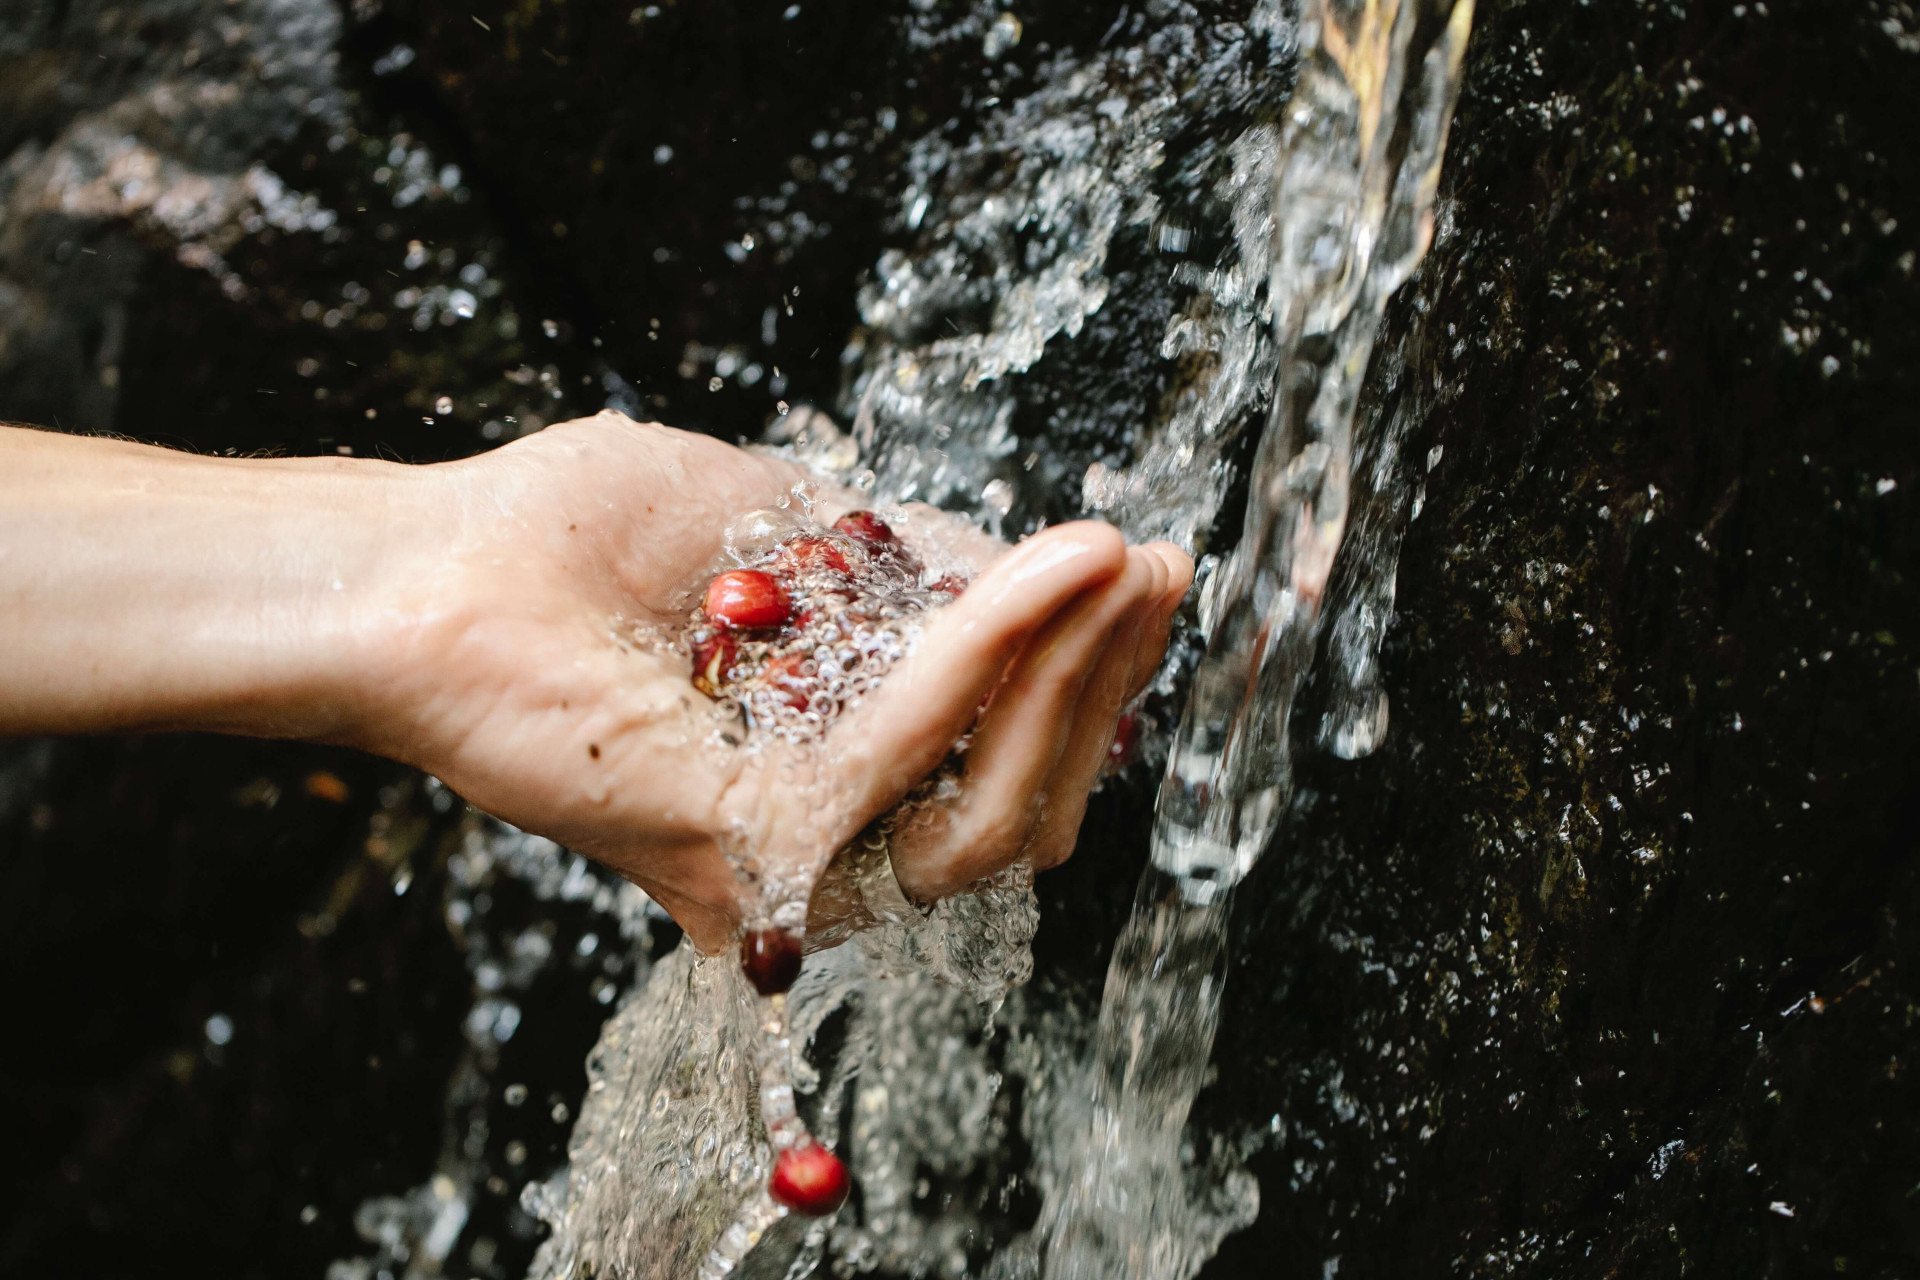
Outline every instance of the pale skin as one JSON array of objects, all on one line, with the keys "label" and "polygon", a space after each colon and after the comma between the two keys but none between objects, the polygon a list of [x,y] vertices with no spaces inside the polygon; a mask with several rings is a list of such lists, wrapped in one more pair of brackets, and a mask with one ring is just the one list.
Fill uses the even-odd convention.
[{"label": "pale skin", "polygon": [[[188,729],[347,744],[430,771],[484,811],[597,858],[646,890],[710,953],[728,946],[743,922],[767,907],[735,871],[742,860],[807,875],[941,763],[955,739],[973,727],[958,796],[901,826],[891,853],[902,888],[925,901],[952,893],[1024,856],[1042,870],[1068,857],[1121,712],[1156,670],[1193,565],[1171,544],[1128,547],[1112,527],[1088,521],[1051,528],[992,560],[957,601],[929,616],[913,652],[815,748],[716,746],[713,705],[691,688],[685,654],[634,642],[634,635],[685,623],[689,596],[712,570],[729,518],[788,500],[808,478],[794,465],[698,436],[608,413],[558,426],[470,460],[419,467],[353,458],[214,459],[125,442],[0,427],[0,735]],[[831,522],[849,500],[814,486],[815,518]]]}]

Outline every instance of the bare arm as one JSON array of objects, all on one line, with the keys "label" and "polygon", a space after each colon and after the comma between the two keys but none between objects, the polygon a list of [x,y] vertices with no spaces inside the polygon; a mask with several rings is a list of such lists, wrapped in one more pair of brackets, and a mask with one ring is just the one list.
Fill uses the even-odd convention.
[{"label": "bare arm", "polygon": [[369,689],[380,679],[383,637],[419,568],[409,557],[430,543],[432,491],[424,470],[365,459],[244,460],[202,457],[133,443],[0,427],[0,677],[0,734],[198,727],[261,736],[353,741],[367,726]]},{"label": "bare arm", "polygon": [[603,413],[460,463],[413,467],[368,460],[205,458],[129,443],[0,427],[0,735],[175,728],[330,741],[370,750],[433,772],[487,811],[599,858],[649,890],[709,949],[722,945],[744,910],[729,853],[801,870],[819,865],[937,764],[960,733],[977,727],[961,798],[896,843],[893,862],[904,886],[927,897],[952,891],[1024,854],[1043,867],[1066,856],[1120,710],[1156,666],[1192,566],[1174,547],[1127,548],[1108,526],[1059,525],[1006,554],[928,624],[921,647],[803,763],[768,749],[720,748],[683,653],[631,643],[633,624],[685,619],[687,591],[713,561],[729,518],[786,498],[805,478],[795,467],[696,436]]}]

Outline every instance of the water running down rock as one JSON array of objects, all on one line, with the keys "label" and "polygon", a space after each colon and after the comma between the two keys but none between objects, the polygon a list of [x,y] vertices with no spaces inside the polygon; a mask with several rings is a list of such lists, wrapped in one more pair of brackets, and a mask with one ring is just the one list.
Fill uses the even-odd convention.
[{"label": "water running down rock", "polygon": [[[1244,532],[1208,589],[1206,650],[1197,667],[1156,806],[1152,859],[1110,963],[1095,1046],[1093,1111],[1076,1179],[1044,1211],[1048,1277],[1076,1280],[1123,1274],[1149,1280],[1187,1280],[1218,1245],[1192,1229],[1210,1216],[1189,1190],[1182,1148],[1186,1119],[1205,1079],[1219,1008],[1231,892],[1268,848],[1291,790],[1288,738],[1294,700],[1309,671],[1351,510],[1361,433],[1406,425],[1362,417],[1361,400],[1381,313],[1432,242],[1434,200],[1472,19],[1473,0],[1309,0],[1300,18],[1300,69],[1273,168],[1271,302],[1279,349],[1272,415],[1255,455]],[[1391,583],[1394,563],[1347,557],[1347,573]],[[1221,1223],[1227,1230],[1251,1220],[1254,1200],[1248,1185],[1244,1216]],[[1374,439],[1369,450],[1392,457],[1399,442]],[[1366,595],[1348,592],[1349,610]]]}]

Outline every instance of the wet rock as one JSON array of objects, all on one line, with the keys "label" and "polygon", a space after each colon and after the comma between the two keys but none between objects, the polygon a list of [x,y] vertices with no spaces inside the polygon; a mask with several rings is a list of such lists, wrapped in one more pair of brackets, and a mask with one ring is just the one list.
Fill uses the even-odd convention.
[{"label": "wet rock", "polygon": [[335,215],[289,189],[258,157],[269,145],[290,138],[305,120],[338,118],[341,105],[333,77],[339,17],[331,5],[310,0],[248,0],[235,6],[181,0],[147,6],[33,3],[13,7],[0,31],[0,281],[0,381],[11,417],[100,431],[114,427],[126,359],[130,306],[155,248],[212,277],[229,297],[243,297],[249,286],[224,257],[242,237],[265,228],[325,230]]},{"label": "wet rock", "polygon": [[1916,165],[1899,121],[1915,107],[1912,23],[1897,6],[1774,3],[1700,9],[1487,5],[1476,30],[1446,178],[1448,206],[1432,256],[1390,324],[1411,353],[1399,393],[1431,399],[1386,660],[1392,726],[1370,760],[1311,759],[1278,849],[1245,888],[1210,1117],[1223,1126],[1269,1114],[1259,1223],[1227,1244],[1208,1274],[1526,1276],[1904,1273],[1920,1263],[1911,1191],[1920,1175],[1920,1099],[1912,1069],[1920,882],[1915,656],[1914,367]]}]

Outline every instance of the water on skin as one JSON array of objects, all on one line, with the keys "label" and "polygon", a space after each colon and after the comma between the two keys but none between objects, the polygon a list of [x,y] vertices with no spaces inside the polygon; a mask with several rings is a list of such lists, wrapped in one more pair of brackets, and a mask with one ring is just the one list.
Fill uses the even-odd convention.
[{"label": "water on skin", "polygon": [[[1011,533],[1032,528],[1036,515],[1106,515],[1136,537],[1168,535],[1197,551],[1222,551],[1242,527],[1218,528],[1236,467],[1235,449],[1265,418],[1281,353],[1269,295],[1272,257],[1270,185],[1293,71],[1293,23],[1278,6],[1150,0],[1129,6],[1131,25],[1035,62],[1035,75],[993,83],[1007,102],[981,109],[973,133],[940,129],[913,145],[912,166],[893,190],[900,248],[875,275],[870,322],[847,361],[854,394],[837,406],[839,418],[871,427],[864,461],[850,433],[831,464],[852,480],[871,467],[875,499],[914,491],[1002,522]],[[79,421],[86,430],[109,429],[128,387],[115,311],[86,311],[89,295],[51,287],[42,266],[79,243],[101,249],[74,262],[110,274],[103,294],[133,296],[141,248],[122,220],[302,343],[344,336],[377,320],[379,368],[418,371],[402,379],[424,412],[451,389],[459,413],[486,419],[480,436],[500,440],[607,403],[645,413],[639,392],[595,365],[583,385],[492,229],[470,215],[485,201],[446,163],[448,149],[402,132],[384,106],[347,117],[352,98],[333,69],[342,24],[378,7],[315,1],[174,7],[206,18],[156,35],[149,23],[69,24],[68,88],[114,85],[75,116],[22,144],[6,186],[7,248],[14,249],[0,293],[13,289],[27,301],[0,312],[14,361],[48,365],[49,340],[63,331],[105,336],[96,364],[77,360]],[[1303,1189],[1292,1214],[1331,1204],[1365,1216],[1420,1185],[1407,1152],[1420,1150],[1440,1125],[1440,1115],[1518,1115],[1552,1137],[1602,1136],[1604,1103],[1574,1133],[1574,1121],[1529,1098],[1516,1112],[1504,1085],[1496,1093],[1423,1079],[1419,1052],[1394,1046],[1402,1066],[1412,1061],[1416,1084],[1405,1091],[1355,1084],[1357,1052],[1286,1084],[1273,1072],[1253,1074],[1273,1095],[1274,1127],[1292,1136],[1206,1132],[1153,1113],[1145,1098],[1184,1103],[1203,1077],[1218,972],[1195,943],[1209,937],[1225,896],[1201,910],[1185,911],[1178,876],[1149,880],[1103,1020],[1093,998],[1046,977],[1008,994],[990,1039],[980,1034],[983,1013],[965,993],[940,984],[912,956],[873,959],[858,945],[814,958],[796,998],[794,1036],[806,1048],[792,1066],[814,1130],[853,1162],[860,1186],[855,1203],[792,1238],[773,1232],[740,1266],[750,1276],[827,1261],[840,1270],[883,1274],[1034,1276],[1047,1231],[1057,1229],[1071,1200],[1089,1142],[1112,1145],[1117,1169],[1107,1188],[1154,1210],[1152,1229],[1178,1231],[1146,1269],[1196,1266],[1218,1235],[1253,1212],[1233,1159],[1263,1140],[1282,1145]],[[1493,176],[1514,156],[1555,155],[1525,142],[1529,128],[1584,157],[1546,187],[1576,193],[1589,184],[1634,185],[1696,237],[1665,241],[1677,263],[1727,214],[1727,241],[1752,236],[1752,259],[1736,271],[1740,309],[1682,309],[1682,318],[1708,316],[1708,329],[1757,325],[1758,345],[1747,348],[1768,384],[1762,350],[1776,347],[1843,405],[1848,380],[1876,368],[1846,326],[1865,322],[1868,288],[1852,308],[1820,282],[1858,269],[1853,247],[1865,244],[1911,268],[1910,246],[1879,204],[1886,187],[1886,146],[1877,160],[1867,110],[1847,112],[1848,146],[1835,146],[1828,111],[1755,110],[1750,122],[1738,86],[1769,64],[1753,5],[1744,19],[1702,25],[1699,17],[1644,5],[1593,42],[1599,80],[1567,74],[1566,63],[1590,57],[1586,41],[1599,31],[1570,20],[1556,35],[1527,34],[1542,6],[1505,11],[1488,62],[1515,74],[1488,77],[1482,115],[1482,176]],[[445,922],[469,977],[460,1060],[446,1091],[444,1142],[419,1187],[393,1195],[386,1185],[352,1217],[365,1245],[348,1245],[331,1274],[343,1279],[481,1272],[504,1229],[505,1200],[530,1174],[545,1176],[545,1153],[524,1146],[536,1111],[541,1132],[569,1122],[557,1100],[572,1078],[528,1076],[526,1046],[555,991],[605,1010],[630,983],[645,986],[650,925],[662,921],[658,908],[605,872],[546,843],[469,815],[467,835],[451,862]],[[1534,982],[1518,938],[1508,929],[1504,960],[1481,948],[1477,912],[1522,884],[1534,845],[1545,840],[1541,901],[1554,895],[1554,911],[1605,896],[1601,821],[1562,799],[1541,800],[1541,814],[1503,807],[1475,818],[1488,866],[1484,898],[1469,894],[1452,917],[1408,943],[1339,933],[1405,899],[1358,891],[1359,910],[1337,915],[1331,942],[1368,956],[1369,971],[1425,972],[1443,994],[1415,1036],[1507,1047],[1475,1051],[1477,1075],[1495,1079],[1519,1061],[1529,1026],[1557,1033],[1558,1017],[1527,1011]],[[1535,345],[1524,269],[1532,250],[1563,251],[1576,236],[1585,268],[1554,267],[1552,289],[1566,282],[1598,311],[1638,317],[1624,333],[1616,318],[1556,331],[1545,350],[1585,371],[1549,374],[1535,387],[1549,399],[1590,379],[1599,400],[1628,393],[1634,359],[1690,361],[1659,307],[1644,308],[1637,259],[1603,201],[1556,238],[1492,233],[1484,222],[1450,258],[1484,300],[1476,306],[1453,301],[1445,310],[1494,354],[1438,359],[1414,349],[1376,352],[1369,387],[1431,382],[1441,371],[1471,384],[1521,370],[1519,349]],[[1340,573],[1328,586],[1317,621],[1321,667],[1312,676],[1335,710],[1318,727],[1321,750],[1363,755],[1385,729],[1377,637],[1393,606],[1393,565],[1408,502],[1400,449],[1429,385],[1371,400],[1363,390],[1354,429]],[[1671,813],[1623,792],[1582,759],[1605,758],[1609,732],[1618,754],[1666,774],[1646,735],[1674,710],[1657,696],[1664,664],[1621,678],[1630,690],[1610,731],[1591,711],[1612,702],[1614,685],[1576,677],[1572,694],[1543,697],[1494,680],[1501,717],[1546,716],[1550,766],[1524,775],[1537,798],[1604,787],[1608,805],[1626,799],[1620,848],[1633,848],[1634,891],[1662,915],[1672,900],[1659,895],[1713,864],[1683,858],[1689,799],[1715,801],[1716,791],[1679,792]],[[1466,540],[1476,561],[1513,570],[1520,585],[1483,587],[1462,571],[1437,579],[1469,606],[1512,610],[1514,647],[1548,644],[1548,626],[1593,602],[1591,582],[1608,562],[1596,550],[1563,557],[1529,514],[1500,505],[1500,514],[1452,520],[1446,541]],[[1854,22],[1800,9],[1822,39],[1791,37],[1796,52],[1770,55],[1807,73],[1806,103],[1844,104],[1826,78],[1885,66],[1872,49],[1915,41],[1886,5],[1864,7]],[[1674,1206],[1704,1199],[1683,1189],[1738,1174],[1752,1162],[1711,1153],[1697,1162],[1663,1154],[1672,1150],[1665,1130],[1643,1137],[1659,1190],[1610,1227],[1616,1238],[1720,1240],[1721,1220],[1687,1220]],[[992,5],[902,5],[902,45],[912,56],[992,39],[992,53],[1033,52],[1047,28],[1028,17],[1025,35]],[[1548,1224],[1573,1228],[1556,1242],[1540,1221],[1462,1227],[1462,1239],[1481,1239],[1490,1268],[1572,1269],[1600,1232],[1576,1210],[1548,1215]],[[1609,530],[1678,528],[1681,505],[1675,496],[1618,484],[1632,465],[1602,465],[1596,491],[1581,480],[1571,494]],[[1779,1052],[1773,1046],[1838,1025],[1790,992],[1772,1007],[1784,1028],[1763,1027],[1743,1095],[1770,1115],[1778,1108]],[[279,178],[264,165],[271,141],[311,118],[338,161],[325,158],[376,197],[358,215],[337,170],[333,179],[288,169]],[[353,402],[350,416],[380,404],[379,432],[399,431],[399,392],[388,402],[365,374],[302,358],[297,386]],[[289,279],[286,262],[246,237],[264,225],[285,251],[358,249],[318,278],[325,288],[267,301]],[[1576,676],[1634,654],[1607,619],[1626,617],[1617,607],[1568,637]],[[689,384],[706,393],[709,373],[744,386],[762,377],[745,352],[752,345],[688,348]],[[1720,975],[1756,1009],[1808,962],[1796,947],[1791,969],[1751,962],[1747,949]],[[1769,734],[1755,702],[1703,699],[1703,715],[1748,744]],[[1058,371],[1092,349],[1100,375],[1127,395],[1039,394],[1063,386]],[[980,1204],[1002,1191],[995,1179],[1011,1167],[1040,1205],[995,1217]],[[1776,1228],[1799,1205],[1798,1231],[1817,1219],[1801,1196],[1769,1190],[1753,1209]],[[1822,801],[1818,791],[1768,784],[1755,811],[1791,822],[1783,811]],[[1897,503],[1912,486],[1882,459],[1864,477],[1873,503]],[[1698,271],[1651,271],[1645,289],[1680,295],[1726,278]],[[1185,985],[1141,983],[1148,958],[1186,948]],[[1075,1229],[1097,1257],[1125,1242],[1107,1230],[1097,1203]],[[1742,542],[1715,513],[1699,548],[1732,564]],[[1396,1101],[1431,1122],[1399,1146],[1384,1135]],[[1782,651],[1822,670],[1830,654],[1791,627]],[[1836,514],[1860,512],[1844,474],[1821,481]],[[1357,883],[1344,857],[1309,892],[1351,891]],[[1761,501],[1790,524],[1791,489],[1757,498],[1745,475],[1741,502]],[[565,1179],[533,1197],[544,1217],[559,1217],[568,1191]],[[1520,419],[1577,439],[1580,419],[1562,413]],[[1689,1116],[1687,1127],[1719,1131],[1739,1102]],[[1214,574],[1204,614],[1218,620],[1230,583]],[[1352,1010],[1370,1055],[1380,1008]],[[1775,1181],[1797,1176],[1784,1155],[1749,1176]],[[1768,860],[1764,843],[1737,856],[1802,876],[1803,867]],[[1681,53],[1695,53],[1693,75],[1674,84],[1669,69]],[[1485,736],[1469,743],[1505,764],[1511,748]],[[1802,577],[1791,556],[1772,561],[1778,584]],[[1454,1146],[1489,1141],[1471,1121],[1452,1135]],[[1275,1049],[1289,1063],[1325,1051],[1325,1044]],[[967,387],[969,356],[1001,369]],[[403,799],[383,803],[380,819],[411,820]],[[438,451],[449,419],[414,437]],[[1187,1162],[1185,1180],[1154,1176],[1171,1168],[1169,1149]],[[1133,327],[1125,340],[1100,348],[1101,329]],[[1816,1079],[1830,1057],[1805,1057],[1802,1079]],[[1096,1067],[1092,1042],[1101,1033],[1124,1053],[1103,1053]],[[1573,1186],[1596,1166],[1568,1165],[1561,1186]],[[16,416],[52,421],[52,409],[14,406]],[[1484,205],[1497,219],[1515,209],[1511,195]],[[456,800],[437,787],[424,791],[438,811]],[[1604,100],[1618,107],[1610,124],[1588,108]],[[1652,1056],[1629,1057],[1621,1065],[1669,1068]],[[412,871],[393,867],[395,893],[406,891]],[[959,1194],[971,1181],[989,1186],[981,1199]],[[1881,681],[1910,676],[1891,667],[1873,668]],[[1350,1248],[1345,1272],[1370,1269]],[[1501,546],[1501,528],[1533,531]],[[114,69],[96,83],[81,63]],[[1454,1189],[1454,1208],[1470,1204],[1472,1190]],[[583,1140],[612,1110],[581,1123]],[[1783,474],[1806,462],[1796,444]],[[920,73],[950,80],[952,63]],[[615,1071],[597,1097],[624,1087]],[[1296,723],[1295,747],[1317,739]],[[1109,852],[1091,845],[1080,856],[1093,862]],[[1091,1099],[1101,1096],[1104,1122],[1096,1125]],[[529,896],[534,906],[509,910],[502,904]],[[1758,699],[1759,684],[1744,684],[1741,699]],[[376,240],[376,229],[399,229],[394,241]],[[1227,969],[1244,990],[1254,985],[1238,969]],[[1832,463],[1816,451],[1809,475]],[[1771,185],[1759,173],[1792,170]],[[1419,776],[1458,780],[1461,770]],[[1363,989],[1335,982],[1343,998]]]}]

